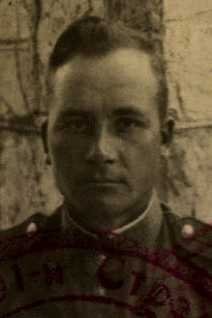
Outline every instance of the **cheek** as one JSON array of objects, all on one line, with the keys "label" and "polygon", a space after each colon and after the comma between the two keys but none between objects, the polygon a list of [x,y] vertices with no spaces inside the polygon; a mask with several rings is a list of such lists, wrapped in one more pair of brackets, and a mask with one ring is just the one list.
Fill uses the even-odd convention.
[{"label": "cheek", "polygon": [[160,148],[160,139],[159,134],[154,135],[152,134],[144,134],[139,136],[137,135],[132,141],[132,139],[128,141],[124,140],[122,144],[121,150],[123,159],[130,160],[137,160],[142,162],[143,160],[152,158],[157,157],[159,156]]},{"label": "cheek", "polygon": [[151,139],[140,140],[135,143],[131,143],[127,145],[122,153],[121,160],[123,166],[124,166],[129,178],[136,180],[136,182],[140,182],[140,180],[151,178],[158,173],[160,158],[160,142],[159,138],[149,138]]},{"label": "cheek", "polygon": [[71,140],[71,138],[65,135],[59,134],[54,134],[54,136],[50,139],[49,140],[50,158],[53,164],[57,170],[62,172],[62,171],[68,174],[70,173],[73,174],[77,169],[77,171],[81,170],[83,161],[85,156],[86,148],[87,147],[85,142],[77,140]]}]

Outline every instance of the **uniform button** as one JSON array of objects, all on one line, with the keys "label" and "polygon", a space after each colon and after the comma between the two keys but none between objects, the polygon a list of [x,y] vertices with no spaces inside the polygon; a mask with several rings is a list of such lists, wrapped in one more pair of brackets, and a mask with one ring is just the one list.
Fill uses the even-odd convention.
[{"label": "uniform button", "polygon": [[103,287],[99,286],[98,289],[98,294],[101,296],[105,296],[105,289]]},{"label": "uniform button", "polygon": [[37,232],[37,227],[36,223],[32,222],[27,226],[26,234],[27,233],[29,235],[31,235]]},{"label": "uniform button", "polygon": [[101,264],[105,261],[107,257],[105,255],[101,254],[99,257],[99,261]]},{"label": "uniform button", "polygon": [[191,239],[194,235],[195,234],[194,227],[190,224],[185,224],[182,229],[182,234],[183,238],[187,239]]},{"label": "uniform button", "polygon": [[[98,285],[98,294],[101,296],[105,296],[105,289],[100,285]],[[102,254],[100,255],[99,256],[99,262],[100,266],[104,263],[107,257],[105,257],[107,256]]]}]

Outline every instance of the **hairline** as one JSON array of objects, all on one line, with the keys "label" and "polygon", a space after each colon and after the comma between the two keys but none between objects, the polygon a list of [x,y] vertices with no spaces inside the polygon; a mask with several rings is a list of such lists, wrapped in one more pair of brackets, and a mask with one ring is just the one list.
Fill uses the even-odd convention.
[{"label": "hairline", "polygon": [[[155,77],[158,85],[158,91],[155,97],[156,98],[156,102],[158,106],[158,110],[159,118],[161,122],[163,121],[166,114],[162,114],[161,105],[161,101],[157,99],[160,98],[159,94],[160,96],[162,93],[162,89],[165,94],[164,90],[167,90],[167,85],[163,83],[163,88],[161,83],[164,82],[164,76],[159,76],[159,70],[156,70],[155,61],[156,60],[155,56],[153,52],[147,49],[140,46],[135,42],[133,41],[130,46],[126,45],[122,45],[108,49],[107,51],[94,53],[93,51],[93,54],[87,54],[83,52],[78,52],[65,61],[65,62],[54,68],[49,65],[48,66],[47,74],[46,78],[47,90],[47,98],[51,99],[52,94],[53,96],[54,86],[54,79],[56,75],[56,74],[60,69],[74,61],[75,58],[81,57],[85,59],[96,59],[94,58],[100,59],[105,57],[115,52],[123,49],[130,50],[135,50],[148,56],[149,58],[150,66]],[[167,103],[167,99],[166,101],[166,105]],[[166,107],[164,108],[167,108],[167,104]]]}]

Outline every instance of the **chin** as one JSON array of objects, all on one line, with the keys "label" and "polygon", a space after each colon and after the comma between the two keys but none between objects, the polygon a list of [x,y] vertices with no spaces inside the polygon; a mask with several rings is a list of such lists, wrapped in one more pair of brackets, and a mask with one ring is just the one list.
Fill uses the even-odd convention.
[{"label": "chin", "polygon": [[85,202],[85,206],[89,207],[87,208],[92,208],[96,210],[98,210],[104,212],[112,213],[117,211],[123,210],[123,206],[122,205],[118,199],[112,200],[114,199],[109,200],[105,198],[99,198],[97,199]]}]

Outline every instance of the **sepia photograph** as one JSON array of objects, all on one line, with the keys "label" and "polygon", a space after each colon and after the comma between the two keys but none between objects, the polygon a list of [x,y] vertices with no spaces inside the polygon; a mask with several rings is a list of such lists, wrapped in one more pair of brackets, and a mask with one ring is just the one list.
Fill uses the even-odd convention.
[{"label": "sepia photograph", "polygon": [[0,318],[185,318],[212,318],[212,84],[212,0],[0,0]]}]

